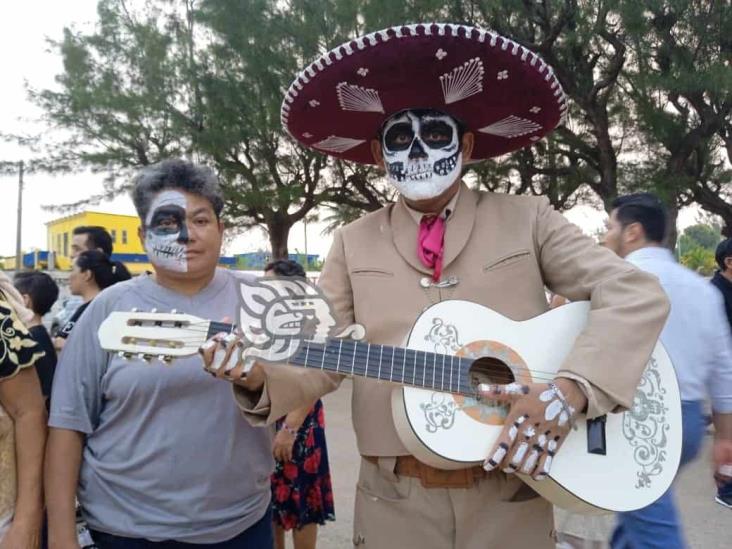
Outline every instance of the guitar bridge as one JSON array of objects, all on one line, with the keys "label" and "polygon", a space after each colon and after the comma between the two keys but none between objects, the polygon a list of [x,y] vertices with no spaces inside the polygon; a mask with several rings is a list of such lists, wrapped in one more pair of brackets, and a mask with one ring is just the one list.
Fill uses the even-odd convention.
[{"label": "guitar bridge", "polygon": [[588,453],[600,455],[606,455],[606,433],[605,428],[606,420],[606,416],[605,415],[592,419],[587,419],[587,449]]}]

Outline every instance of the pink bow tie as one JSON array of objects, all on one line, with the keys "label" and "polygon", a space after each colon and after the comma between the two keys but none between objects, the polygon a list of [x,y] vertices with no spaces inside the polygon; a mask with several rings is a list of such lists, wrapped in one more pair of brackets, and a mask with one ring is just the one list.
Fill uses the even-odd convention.
[{"label": "pink bow tie", "polygon": [[434,270],[433,275],[433,281],[438,282],[441,276],[444,243],[445,221],[441,216],[423,216],[420,223],[417,249],[418,257],[425,266]]}]

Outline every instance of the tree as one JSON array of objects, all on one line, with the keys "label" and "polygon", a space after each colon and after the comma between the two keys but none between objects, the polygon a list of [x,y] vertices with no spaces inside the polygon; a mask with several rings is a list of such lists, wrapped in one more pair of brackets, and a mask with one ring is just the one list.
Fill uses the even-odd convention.
[{"label": "tree", "polygon": [[693,248],[700,248],[714,252],[717,246],[722,239],[719,224],[712,225],[699,223],[686,228],[678,241],[678,249],[683,251]]},{"label": "tree", "polygon": [[[628,96],[634,103],[642,142],[645,147],[644,186],[653,188],[667,199],[674,223],[677,209],[693,201],[723,217],[727,231],[732,230],[732,207],[725,198],[729,196],[732,173],[723,166],[724,139],[729,135],[732,109],[732,69],[729,64],[732,43],[729,38],[732,27],[732,12],[729,2],[709,2],[701,0],[627,0],[622,3],[621,17],[628,35],[633,62],[623,74]],[[675,245],[675,229],[670,237],[670,246]]]},{"label": "tree", "polygon": [[242,229],[258,225],[267,228],[274,257],[285,257],[291,225],[327,206],[334,212],[333,223],[377,209],[394,196],[373,168],[335,161],[291,141],[280,126],[279,112],[283,91],[306,62],[348,38],[407,21],[448,20],[492,28],[540,54],[553,67],[571,101],[568,121],[545,140],[509,155],[468,167],[467,179],[473,185],[496,191],[546,196],[560,210],[597,197],[607,209],[620,192],[652,189],[667,199],[673,220],[679,207],[695,201],[724,220],[726,233],[732,232],[732,205],[729,201],[732,153],[730,31],[729,3],[694,0],[548,0],[539,3],[522,0],[427,0],[401,3],[388,0],[161,0],[151,3],[99,0],[99,23],[94,32],[86,34],[69,29],[55,46],[64,59],[64,72],[58,77],[59,89],[34,91],[32,97],[43,107],[48,122],[67,136],[50,151],[51,164],[61,170],[88,167],[109,173],[108,194],[121,191],[128,171],[168,156],[185,156],[213,165],[222,178],[230,223]]},{"label": "tree", "polygon": [[125,177],[130,171],[170,156],[186,156],[212,165],[220,174],[226,199],[227,222],[239,228],[260,225],[267,229],[274,258],[287,257],[287,238],[291,227],[326,201],[365,204],[374,209],[374,199],[381,194],[363,177],[352,195],[350,186],[330,187],[328,174],[330,159],[293,143],[281,128],[279,115],[282,93],[303,63],[327,47],[334,45],[353,32],[357,19],[354,8],[345,2],[252,0],[248,2],[160,2],[134,10],[123,0],[100,0],[98,6],[99,22],[94,32],[86,34],[65,28],[63,40],[55,44],[64,61],[64,72],[57,78],[60,90],[31,91],[31,97],[42,107],[49,125],[64,130],[68,136],[48,150],[57,169],[77,170],[86,167],[109,173],[105,197],[126,190]]}]

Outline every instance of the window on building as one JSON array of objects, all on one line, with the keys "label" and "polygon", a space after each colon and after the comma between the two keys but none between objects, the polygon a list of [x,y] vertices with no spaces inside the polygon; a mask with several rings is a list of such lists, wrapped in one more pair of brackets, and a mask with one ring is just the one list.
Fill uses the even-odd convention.
[{"label": "window on building", "polygon": [[111,238],[113,243],[116,243],[116,230],[112,229],[114,230],[111,230]]},{"label": "window on building", "polygon": [[122,230],[122,244],[127,244],[127,232],[126,230]]},{"label": "window on building", "polygon": [[68,232],[64,232],[66,233],[63,233],[63,255],[68,258],[68,247],[69,241],[68,236]]}]

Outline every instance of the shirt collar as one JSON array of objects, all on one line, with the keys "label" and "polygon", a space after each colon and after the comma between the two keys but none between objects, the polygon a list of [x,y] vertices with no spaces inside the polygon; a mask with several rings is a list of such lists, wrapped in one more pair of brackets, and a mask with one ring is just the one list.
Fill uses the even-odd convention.
[{"label": "shirt collar", "polygon": [[[458,190],[439,215],[449,221],[450,216],[454,212],[457,201],[461,191],[462,184],[458,186]],[[422,218],[426,215],[433,215],[431,214],[427,214],[418,211],[410,207],[402,197],[399,199],[403,201],[403,204],[411,216],[414,220],[416,224],[420,225]]]},{"label": "shirt collar", "polygon": [[641,248],[632,252],[625,257],[626,260],[632,263],[641,262],[647,260],[666,261],[675,262],[675,259],[671,251],[667,248],[659,246],[650,246]]}]

